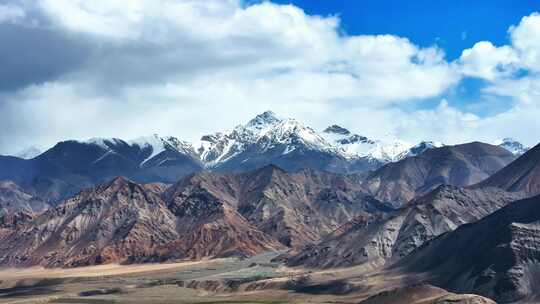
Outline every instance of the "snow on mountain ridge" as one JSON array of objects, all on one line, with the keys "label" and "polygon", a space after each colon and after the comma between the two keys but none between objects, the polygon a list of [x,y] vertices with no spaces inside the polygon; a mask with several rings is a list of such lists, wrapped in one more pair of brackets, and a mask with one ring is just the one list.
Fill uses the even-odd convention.
[{"label": "snow on mountain ridge", "polygon": [[270,111],[266,111],[258,115],[247,123],[245,126],[246,129],[254,130],[264,130],[264,129],[269,127],[275,125],[284,120],[284,119],[275,114],[274,112]]},{"label": "snow on mountain ridge", "polygon": [[79,143],[86,144],[95,145],[103,149],[105,152],[102,156],[94,161],[94,164],[105,158],[108,154],[115,153],[123,146],[128,147],[138,146],[141,149],[150,149],[150,153],[139,165],[141,166],[161,153],[167,150],[171,150],[188,155],[196,155],[191,143],[183,141],[171,136],[167,137],[161,137],[156,134],[148,136],[143,136],[132,140],[126,141],[116,138],[92,138],[85,141],[78,141]]},{"label": "snow on mountain ridge", "polygon": [[404,159],[404,158],[416,156],[424,152],[429,149],[444,147],[444,144],[440,142],[428,141],[422,141],[422,142],[408,149],[408,150],[397,156],[398,159]]},{"label": "snow on mountain ridge", "polygon": [[415,145],[392,136],[387,136],[380,140],[375,140],[353,133],[349,130],[338,125],[331,125],[322,132],[318,132],[292,118],[282,118],[269,110],[256,116],[246,124],[236,126],[233,130],[204,136],[194,146],[204,164],[208,167],[213,167],[225,162],[244,152],[250,147],[257,150],[257,153],[263,153],[279,146],[283,149],[282,154],[287,154],[293,152],[299,147],[325,152],[352,160],[362,158],[372,159],[384,163],[397,161],[409,156],[414,156],[428,149],[442,146],[442,143],[425,142]]},{"label": "snow on mountain ridge", "polygon": [[342,150],[347,158],[369,158],[378,160],[384,162],[393,162],[401,159],[401,156],[406,154],[414,145],[390,136],[382,140],[373,140],[361,135],[354,134],[347,129],[337,125],[332,125],[324,130],[322,134],[329,142]]},{"label": "snow on mountain ridge", "polygon": [[[180,140],[174,137],[161,137],[156,134],[137,138],[129,141],[125,141],[115,138],[93,138],[86,141],[78,141],[81,143],[97,145],[106,152],[102,156],[138,146],[143,152],[141,166],[165,151],[184,154],[203,164],[206,168],[214,168],[244,153],[241,157],[243,161],[247,159],[265,157],[263,154],[267,152],[271,155],[284,155],[289,154],[298,149],[305,151],[317,151],[354,161],[358,159],[364,159],[373,160],[379,163],[395,162],[407,157],[415,156],[429,149],[443,147],[443,143],[426,141],[415,145],[392,136],[387,136],[376,140],[355,133],[341,126],[334,124],[319,132],[307,126],[292,118],[282,118],[269,110],[257,115],[246,123],[238,125],[231,130],[203,136],[199,141],[191,143]],[[495,143],[517,155],[524,153],[528,149],[518,142],[510,138],[506,138]],[[172,156],[163,155],[165,161]]]},{"label": "snow on mountain ridge", "polygon": [[110,148],[109,144],[115,145],[119,144],[124,143],[124,141],[120,139],[116,138],[104,138],[94,137],[96,138],[92,138],[85,141],[77,141],[84,144],[91,144],[96,145],[106,150],[110,150]]},{"label": "snow on mountain ridge", "polygon": [[495,141],[493,144],[503,148],[509,151],[515,155],[521,155],[528,151],[531,147],[526,147],[518,141],[512,138],[503,138],[503,139]]},{"label": "snow on mountain ridge", "polygon": [[24,159],[32,159],[36,157],[42,153],[41,149],[35,146],[32,146],[22,150],[14,155],[15,156]]},{"label": "snow on mountain ridge", "polygon": [[283,154],[287,154],[295,150],[299,144],[311,149],[339,153],[338,149],[334,147],[315,131],[292,118],[282,118],[270,111],[258,115],[244,125],[238,125],[231,131],[219,132],[212,135],[206,135],[202,137],[200,141],[194,144],[196,150],[207,167],[212,167],[224,162],[245,151],[250,146],[254,145],[258,148],[257,153],[263,153],[280,145],[284,145]]},{"label": "snow on mountain ridge", "polygon": [[388,139],[386,140],[381,140],[375,141],[375,147],[370,152],[368,156],[372,157],[379,160],[386,162],[393,162],[401,160],[403,153],[410,150],[413,146],[413,144],[402,140],[396,139]]}]

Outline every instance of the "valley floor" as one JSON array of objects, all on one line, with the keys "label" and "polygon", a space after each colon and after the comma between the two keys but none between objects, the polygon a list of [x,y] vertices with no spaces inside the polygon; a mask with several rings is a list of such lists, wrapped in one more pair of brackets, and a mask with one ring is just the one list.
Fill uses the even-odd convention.
[{"label": "valley floor", "polygon": [[[242,304],[317,303],[359,303],[372,296],[366,303],[493,303],[486,299],[474,296],[454,295],[436,287],[414,284],[415,278],[386,273],[370,272],[363,268],[352,268],[314,272],[301,269],[291,269],[270,261],[280,253],[267,253],[248,259],[221,259],[193,262],[184,262],[164,264],[130,265],[107,265],[66,269],[29,268],[25,269],[0,269],[0,303],[94,303],[98,304],[121,303],[171,303]],[[298,283],[303,279],[309,278],[309,282]],[[411,284],[413,286],[394,290]]]}]

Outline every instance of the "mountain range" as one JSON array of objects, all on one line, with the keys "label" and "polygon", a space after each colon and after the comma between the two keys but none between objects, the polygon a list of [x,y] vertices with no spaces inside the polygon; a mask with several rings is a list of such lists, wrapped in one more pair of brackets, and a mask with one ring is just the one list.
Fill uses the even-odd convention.
[{"label": "mountain range", "polygon": [[[157,182],[172,183],[191,173],[207,170],[218,172],[239,172],[253,170],[271,163],[291,172],[307,168],[338,173],[366,173],[380,168],[386,164],[417,156],[428,150],[445,146],[441,143],[424,142],[414,145],[398,139],[375,140],[353,133],[343,127],[332,125],[319,133],[294,119],[282,118],[267,110],[245,124],[237,126],[233,130],[204,136],[195,143],[186,142],[174,137],[147,136],[132,140],[94,138],[86,141],[69,140],[61,142],[35,157],[30,156],[38,153],[36,149],[25,151],[19,156],[0,156],[0,180],[14,181],[31,193],[53,203],[58,202],[73,195],[82,189],[103,183],[117,176],[124,176],[141,183]],[[497,144],[517,156],[527,149],[522,145],[508,138]],[[392,194],[388,186],[376,190],[372,183],[369,188],[384,200]],[[496,166],[485,171],[475,172],[473,178],[479,178],[501,168]],[[407,200],[411,198],[410,194],[399,199]],[[417,185],[428,190],[430,185]]]},{"label": "mountain range", "polygon": [[291,266],[304,266],[321,268],[355,266],[365,264],[372,264],[381,265],[405,257],[425,242],[454,229],[459,226],[482,218],[514,201],[524,197],[521,193],[508,193],[500,189],[490,188],[470,190],[452,186],[443,185],[410,203],[409,206],[387,213],[382,216],[365,216],[356,218],[326,236],[321,242],[306,247],[289,258],[287,263]]},{"label": "mountain range", "polygon": [[536,302],[540,295],[536,287],[540,277],[538,271],[540,264],[538,250],[540,243],[538,238],[540,218],[538,205],[540,201],[535,185],[540,158],[540,145],[538,145],[484,181],[464,188],[442,185],[422,196],[418,196],[404,207],[379,215],[359,216],[322,238],[320,242],[308,245],[298,251],[293,251],[284,259],[288,265],[315,268],[347,267],[363,265],[369,267],[383,267],[384,270],[407,276],[458,293],[474,293],[494,299],[501,303]]},{"label": "mountain range", "polygon": [[[29,266],[72,267],[112,263],[144,263],[231,257],[245,258],[271,251],[284,252],[273,261],[291,268],[329,271],[336,268],[373,270],[380,274],[391,274],[412,282],[437,286],[456,293],[474,293],[505,303],[539,298],[535,285],[540,281],[538,209],[540,190],[540,144],[529,149],[510,139],[491,144],[479,142],[451,145],[427,141],[412,145],[400,140],[373,140],[334,124],[319,133],[293,119],[281,118],[271,112],[265,112],[230,131],[204,136],[196,143],[185,142],[173,137],[150,136],[128,141],[119,139],[70,140],[61,142],[35,157],[0,156],[0,266],[23,267]],[[392,294],[384,292],[368,301],[377,301]],[[365,271],[357,279],[369,278]]]},{"label": "mountain range", "polygon": [[[190,174],[171,185],[137,183],[120,176],[96,187],[86,189],[55,206],[50,206],[12,183],[5,183],[2,197],[12,205],[4,203],[5,214],[18,215],[17,222],[4,220],[0,237],[0,264],[16,266],[40,265],[49,267],[90,265],[113,262],[131,263],[232,256],[249,256],[269,250],[292,249],[287,261],[290,266],[329,267],[351,266],[368,263],[384,265],[407,256],[429,241],[464,224],[478,220],[516,200],[527,196],[528,183],[512,189],[502,189],[475,183],[474,179],[441,179],[440,174],[426,174],[423,181],[436,188],[402,205],[391,201],[381,201],[365,187],[374,176],[357,174],[347,175],[310,169],[288,172],[274,165],[268,165],[255,170],[244,172],[199,172]],[[430,149],[417,156],[385,165],[380,170],[384,171],[415,158],[429,159],[438,164],[439,172],[468,171],[484,166],[498,166],[513,154],[501,148],[479,143]],[[538,163],[540,149],[535,147],[500,171],[520,172],[512,168],[528,168],[533,172]],[[410,180],[417,175],[417,170],[404,170],[399,174],[403,180]],[[417,185],[404,183],[401,189],[405,194],[413,191]],[[469,188],[447,185],[456,182],[468,183]],[[456,150],[462,153],[449,153]]]},{"label": "mountain range", "polygon": [[[245,124],[238,125],[232,130],[202,136],[198,141],[192,143],[180,140],[173,136],[161,137],[156,134],[127,141],[113,138],[96,138],[78,142],[90,145],[95,144],[115,153],[122,153],[110,145],[118,142],[151,149],[152,153],[145,160],[152,158],[162,152],[167,146],[187,155],[198,158],[205,168],[218,168],[232,159],[250,157],[243,154],[256,152],[262,154],[279,149],[284,154],[292,153],[296,149],[316,150],[342,156],[350,160],[361,159],[368,159],[378,163],[394,162],[411,156],[415,156],[428,149],[441,147],[446,145],[440,142],[422,141],[416,145],[389,135],[382,139],[373,139],[354,133],[343,127],[334,124],[319,132],[291,118],[282,118],[269,110],[258,115]],[[519,142],[511,138],[505,138],[491,143],[506,149],[516,155],[521,155],[529,149]],[[39,147],[31,146],[19,152],[12,156],[24,159],[32,159],[43,153]]]},{"label": "mountain range", "polygon": [[243,173],[217,173],[203,172],[192,174],[166,189],[150,185],[138,184],[121,177],[94,188],[90,188],[28,220],[2,238],[0,263],[8,265],[78,266],[111,262],[146,262],[186,258],[197,259],[205,257],[248,256],[266,251],[290,247],[297,248],[313,243],[351,219],[362,214],[375,214],[388,211],[389,207],[364,194],[352,177],[306,169],[295,173],[288,173],[277,167],[270,165],[254,171]]}]

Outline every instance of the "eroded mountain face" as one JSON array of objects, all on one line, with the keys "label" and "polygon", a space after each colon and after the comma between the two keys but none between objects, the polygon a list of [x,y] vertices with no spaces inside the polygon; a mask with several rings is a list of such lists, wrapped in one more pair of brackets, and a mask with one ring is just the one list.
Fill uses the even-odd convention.
[{"label": "eroded mountain face", "polygon": [[537,145],[521,156],[517,160],[498,172],[494,174],[484,181],[474,187],[496,187],[514,192],[523,192],[530,196],[532,196],[540,194],[540,145]]},{"label": "eroded mountain face", "polygon": [[455,291],[480,294],[496,300],[501,303],[523,301],[540,296],[537,286],[540,279],[540,246],[538,236],[540,232],[540,196],[531,198],[515,202],[474,223],[461,226],[454,231],[443,235],[433,240],[398,263],[395,267],[411,272],[425,272],[428,276],[430,282],[450,290]]},{"label": "eroded mountain face", "polygon": [[18,213],[21,212],[32,214],[40,213],[48,209],[49,205],[40,199],[28,193],[18,185],[13,182],[7,181],[0,181],[0,217],[5,215]]},{"label": "eroded mountain face", "polygon": [[2,263],[9,265],[40,265],[52,267],[88,265],[122,261],[131,256],[141,256],[150,255],[154,246],[168,243],[177,238],[175,218],[168,210],[159,196],[147,191],[141,186],[122,178],[117,178],[112,181],[96,188],[86,190],[58,206],[49,210],[13,233],[3,238],[0,247],[2,254]]},{"label": "eroded mountain face", "polygon": [[513,161],[516,157],[507,150],[496,146],[476,142],[467,144],[430,149],[417,156],[406,158],[398,162],[387,164],[366,177],[363,186],[367,192],[379,200],[393,203],[400,207],[415,197],[427,193],[440,185],[445,184],[463,187],[477,183],[487,178]]},{"label": "eroded mountain face", "polygon": [[389,207],[362,193],[354,178],[336,174],[306,170],[295,173],[288,173],[276,166],[268,166],[255,171],[235,174],[223,174],[203,172],[192,175],[165,189],[161,184],[141,185],[124,178],[117,178],[98,187],[85,190],[56,207],[48,210],[35,218],[25,221],[18,229],[2,235],[0,263],[7,265],[40,265],[52,267],[89,265],[116,262],[151,262],[180,259],[199,259],[207,257],[249,256],[266,251],[280,250],[289,247],[296,248],[315,242],[338,227],[342,223],[362,214],[376,214],[388,211]]},{"label": "eroded mountain face", "polygon": [[36,216],[50,207],[47,203],[40,199],[35,197],[27,192],[15,183],[8,181],[0,181],[0,237],[13,231]]},{"label": "eroded mountain face", "polygon": [[[276,166],[267,166],[251,172],[232,174],[201,173],[185,179],[167,191],[170,198],[172,191],[179,194],[175,197],[195,197],[199,199],[206,196],[217,198],[231,206],[244,218],[260,230],[276,238],[284,245],[290,247],[297,247],[317,241],[323,235],[330,232],[346,221],[361,213],[375,213],[387,211],[389,207],[364,194],[354,179],[347,176],[311,170],[305,170],[294,173],[288,173]],[[215,208],[208,205],[207,210]]]},{"label": "eroded mountain face", "polygon": [[366,264],[380,265],[403,258],[426,242],[459,226],[477,220],[522,197],[519,193],[508,193],[499,189],[491,188],[471,190],[450,186],[441,186],[428,194],[413,201],[407,207],[378,216],[365,216],[356,218],[326,237],[319,244],[309,245],[288,259],[288,266],[303,266],[320,268],[352,266]]}]

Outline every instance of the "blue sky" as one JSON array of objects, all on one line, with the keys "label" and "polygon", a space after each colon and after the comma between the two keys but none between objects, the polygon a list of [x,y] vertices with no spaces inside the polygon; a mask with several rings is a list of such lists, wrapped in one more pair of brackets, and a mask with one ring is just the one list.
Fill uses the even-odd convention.
[{"label": "blue sky", "polygon": [[342,22],[342,27],[345,32],[352,35],[364,34],[368,35],[385,34],[392,34],[408,38],[414,43],[421,46],[428,46],[436,44],[445,50],[448,59],[452,60],[460,56],[462,50],[469,48],[477,41],[487,40],[496,45],[508,44],[508,26],[518,24],[522,17],[540,10],[540,0],[414,0],[410,1],[398,0],[276,0],[275,3],[292,4],[302,8],[309,14],[322,15],[334,15],[339,16]]},{"label": "blue sky", "polygon": [[[490,41],[496,46],[509,44],[508,30],[510,26],[518,24],[523,17],[540,9],[540,0],[521,0],[517,1],[501,0],[452,0],[416,0],[412,1],[390,0],[329,1],[325,0],[276,0],[275,3],[290,4],[300,7],[308,14],[326,16],[337,16],[341,19],[341,30],[348,35],[372,35],[389,34],[405,37],[418,46],[427,47],[435,45],[444,50],[447,60],[451,61],[459,58],[463,50],[470,48],[478,41]],[[429,109],[435,107],[443,97],[453,106],[483,117],[503,112],[512,107],[512,99],[498,96],[483,96],[481,91],[486,85],[482,79],[467,78],[462,80],[458,88],[418,103],[403,105],[403,109]],[[484,102],[487,97],[489,103]]]}]

